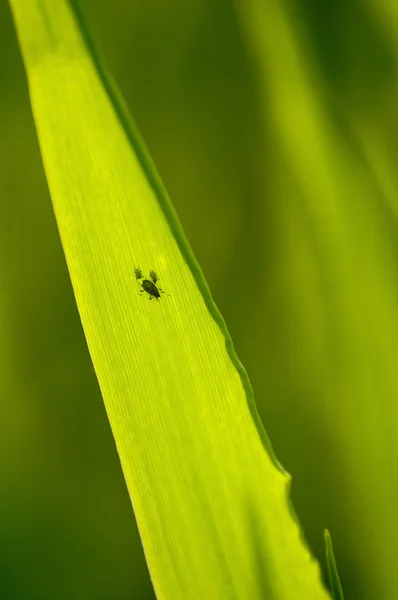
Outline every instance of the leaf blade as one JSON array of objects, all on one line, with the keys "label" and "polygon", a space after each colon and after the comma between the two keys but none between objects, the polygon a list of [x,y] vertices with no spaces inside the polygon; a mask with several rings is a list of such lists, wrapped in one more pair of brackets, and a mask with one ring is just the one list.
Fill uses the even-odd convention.
[{"label": "leaf blade", "polygon": [[[295,598],[299,588],[304,597],[328,598],[320,583],[318,568],[303,545],[298,525],[290,515],[286,495],[288,476],[277,467],[256,412],[249,381],[233,350],[233,345],[152,166],[145,162],[145,152],[135,131],[130,134],[100,73],[67,2],[15,0],[11,2],[28,75],[32,104],[52,200],[83,326],[135,511],[155,589],[159,598],[242,597]],[[137,267],[159,271],[161,285],[171,296],[157,302],[140,297],[133,271]]]},{"label": "leaf blade", "polygon": [[324,533],[325,538],[326,554],[331,587],[334,600],[344,600],[344,598],[340,580],[334,555],[332,542],[330,534],[328,530],[325,530]]}]

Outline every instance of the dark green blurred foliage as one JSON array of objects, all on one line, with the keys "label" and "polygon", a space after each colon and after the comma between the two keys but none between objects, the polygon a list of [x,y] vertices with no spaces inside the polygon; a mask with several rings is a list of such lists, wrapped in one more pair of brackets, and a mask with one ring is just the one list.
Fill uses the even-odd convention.
[{"label": "dark green blurred foliage", "polygon": [[[360,510],[360,500],[348,488],[348,473],[338,440],[339,416],[332,422],[318,402],[319,375],[312,337],[316,338],[316,305],[314,309],[314,331],[302,330],[300,316],[307,299],[291,296],[292,280],[312,275],[298,272],[290,256],[311,254],[306,241],[307,221],[290,202],[285,204],[280,193],[284,173],[276,156],[272,132],[265,136],[259,108],[263,101],[231,0],[131,0],[81,0],[81,7],[101,54],[122,91],[170,195],[253,384],[259,410],[280,461],[293,474],[292,497],[311,548],[323,562],[323,530],[326,526],[332,533],[336,559],[346,600],[377,597],[377,576],[368,565],[366,522],[361,540],[350,526],[351,516]],[[8,7],[0,4],[0,124],[0,198],[0,381],[1,391],[0,597],[8,600],[43,599],[152,599],[153,595],[129,499],[77,313],[41,163],[22,64]],[[339,134],[362,161],[344,109],[359,104],[369,116],[390,108],[387,97],[380,108],[380,92],[394,81],[395,69],[387,42],[361,4],[298,0],[293,4],[298,22],[304,24],[318,67],[328,84],[326,102]],[[386,127],[383,132],[392,155],[396,156],[396,136]]]}]

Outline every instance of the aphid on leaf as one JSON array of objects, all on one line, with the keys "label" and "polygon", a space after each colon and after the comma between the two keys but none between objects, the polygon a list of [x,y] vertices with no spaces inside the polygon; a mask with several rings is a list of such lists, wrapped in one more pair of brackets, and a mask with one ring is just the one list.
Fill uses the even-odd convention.
[{"label": "aphid on leaf", "polygon": [[[134,271],[136,279],[140,283],[141,287],[140,294],[144,292],[148,293],[150,301],[153,297],[154,298],[159,301],[161,293],[166,294],[160,287],[156,285],[158,278],[157,274],[152,270],[150,272],[150,279],[143,279],[142,271],[138,268],[135,268]],[[140,281],[142,278],[142,282]]]}]

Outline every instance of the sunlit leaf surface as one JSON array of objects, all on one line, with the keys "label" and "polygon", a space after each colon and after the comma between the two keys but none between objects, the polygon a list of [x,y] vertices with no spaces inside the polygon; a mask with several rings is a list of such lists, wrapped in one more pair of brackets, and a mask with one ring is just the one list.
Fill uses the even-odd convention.
[{"label": "sunlit leaf surface", "polygon": [[[155,172],[113,88],[92,53],[87,35],[67,2],[60,0],[11,0],[11,4],[28,76],[32,106],[49,186],[79,311],[139,526],[155,590],[159,598],[227,598],[283,600],[302,598],[318,600],[329,598],[320,581],[319,570],[302,541],[299,528],[290,511],[287,499],[288,476],[278,467],[256,413],[248,378],[236,357],[227,332]],[[153,291],[152,284],[145,284],[143,294],[133,271],[140,267],[146,279],[152,269],[160,276],[157,284],[167,293],[152,299],[146,291]]]}]

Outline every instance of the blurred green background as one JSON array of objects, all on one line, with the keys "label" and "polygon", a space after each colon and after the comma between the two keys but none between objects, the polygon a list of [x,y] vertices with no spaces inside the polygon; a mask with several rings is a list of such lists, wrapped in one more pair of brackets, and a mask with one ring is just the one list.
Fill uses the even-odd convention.
[{"label": "blurred green background", "polygon": [[[344,320],[327,294],[331,285],[313,232],[314,224],[297,198],[305,194],[290,171],[275,133],[271,109],[267,120],[266,93],[232,0],[112,0],[80,0],[81,7],[100,52],[125,97],[169,193],[253,385],[259,410],[279,460],[293,476],[292,497],[309,545],[323,563],[323,528],[330,529],[346,599],[395,598],[395,579],[382,571],[396,569],[388,560],[398,544],[398,519],[394,519],[397,496],[397,402],[398,340],[373,346],[379,330],[368,337],[377,376],[370,391],[361,376],[367,363],[349,352],[362,342],[351,343],[345,356]],[[4,1],[0,5],[0,392],[0,598],[8,600],[37,599],[148,599],[154,597],[130,503],[78,315],[47,188],[31,114],[26,81],[9,8]],[[397,179],[393,163],[398,154],[397,85],[398,38],[394,40],[395,24],[365,2],[292,0],[288,8],[322,84],[317,93],[329,123],[359,184],[353,194],[359,222],[367,223],[353,233],[352,248],[360,256],[361,287],[352,282],[353,307],[364,300],[369,323],[383,311],[384,296],[398,310]],[[366,280],[367,258],[361,247],[377,246],[382,268],[373,300],[374,277]],[[397,317],[393,311],[381,318],[394,337]],[[377,215],[378,220],[362,218],[362,196],[367,199],[366,215]],[[384,271],[383,252],[390,268]],[[271,59],[278,65],[278,51]]]}]

